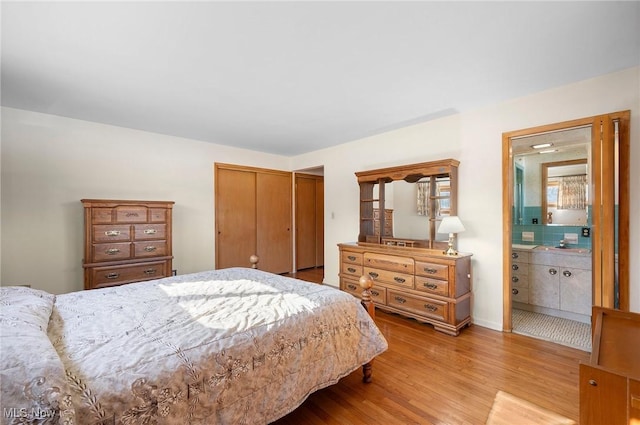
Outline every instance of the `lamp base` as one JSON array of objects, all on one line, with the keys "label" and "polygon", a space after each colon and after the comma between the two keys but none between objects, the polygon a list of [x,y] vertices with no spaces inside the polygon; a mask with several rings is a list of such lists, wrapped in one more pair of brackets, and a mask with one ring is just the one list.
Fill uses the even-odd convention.
[{"label": "lamp base", "polygon": [[445,251],[443,251],[443,254],[450,256],[456,256],[459,254],[458,253],[453,247],[453,234],[450,234],[449,236],[448,245],[448,249]]},{"label": "lamp base", "polygon": [[450,247],[445,251],[443,251],[443,254],[450,256],[457,256],[458,254],[458,252],[451,247]]}]

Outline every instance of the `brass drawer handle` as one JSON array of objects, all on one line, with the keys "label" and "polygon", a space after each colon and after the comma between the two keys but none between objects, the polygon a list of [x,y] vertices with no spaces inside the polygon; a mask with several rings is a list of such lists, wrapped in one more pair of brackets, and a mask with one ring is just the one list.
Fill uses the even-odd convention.
[{"label": "brass drawer handle", "polygon": [[513,259],[515,259],[519,258],[519,254],[514,252],[515,253],[511,253],[513,254],[511,255]]},{"label": "brass drawer handle", "polygon": [[114,255],[120,252],[120,250],[116,248],[112,248],[105,250],[105,252],[108,255]]},{"label": "brass drawer handle", "polygon": [[433,290],[437,289],[437,285],[432,283],[426,282],[423,285],[427,288],[431,290]]},{"label": "brass drawer handle", "polygon": [[355,261],[356,260],[356,256],[351,255],[350,254],[347,258],[352,261]]},{"label": "brass drawer handle", "polygon": [[146,271],[145,269],[143,273],[146,275],[152,275],[156,274],[157,269],[147,269]]},{"label": "brass drawer handle", "polygon": [[147,252],[152,252],[156,250],[158,248],[154,246],[147,246],[143,249]]},{"label": "brass drawer handle", "polygon": [[512,294],[516,295],[519,294],[519,290],[517,288],[513,288],[512,290]]},{"label": "brass drawer handle", "polygon": [[401,304],[406,303],[406,299],[402,298],[403,297],[396,296],[395,299],[397,302]]},{"label": "brass drawer handle", "polygon": [[570,271],[566,270],[564,272],[563,270],[563,274],[565,277],[569,277],[573,274]]},{"label": "brass drawer handle", "polygon": [[557,274],[557,270],[553,268],[551,268],[548,270],[549,274],[554,275],[555,275]]},{"label": "brass drawer handle", "polygon": [[425,304],[424,306],[428,311],[433,312],[437,311],[438,307],[431,304]]},{"label": "brass drawer handle", "polygon": [[119,236],[121,232],[117,230],[109,230],[104,232],[106,236]]},{"label": "brass drawer handle", "polygon": [[128,212],[124,215],[127,217],[137,217],[140,215],[136,212]]},{"label": "brass drawer handle", "polygon": [[381,295],[380,294],[379,292],[374,290],[370,290],[371,295],[376,296],[376,297]]},{"label": "brass drawer handle", "polygon": [[517,271],[519,268],[520,267],[516,264],[513,264],[512,266],[512,270]]},{"label": "brass drawer handle", "polygon": [[144,232],[144,234],[149,235],[158,233],[156,229],[145,229]]},{"label": "brass drawer handle", "polygon": [[439,271],[437,269],[431,268],[424,268],[424,271],[430,274],[435,274]]},{"label": "brass drawer handle", "polygon": [[406,279],[399,277],[395,276],[397,277],[394,277],[394,281],[398,282],[399,283],[405,283]]},{"label": "brass drawer handle", "polygon": [[357,286],[353,284],[349,284],[348,283],[347,288],[353,291],[355,291],[357,288]]},{"label": "brass drawer handle", "polygon": [[351,273],[355,273],[356,271],[356,269],[352,267],[348,267],[347,270]]},{"label": "brass drawer handle", "polygon": [[376,278],[380,275],[377,273],[373,272],[369,272],[369,274],[372,278]]},{"label": "brass drawer handle", "polygon": [[513,276],[512,278],[512,282],[517,283],[519,280],[520,279],[516,276]]},{"label": "brass drawer handle", "polygon": [[120,276],[119,275],[118,273],[108,273],[110,274],[106,274],[105,277],[107,279],[116,279]]}]

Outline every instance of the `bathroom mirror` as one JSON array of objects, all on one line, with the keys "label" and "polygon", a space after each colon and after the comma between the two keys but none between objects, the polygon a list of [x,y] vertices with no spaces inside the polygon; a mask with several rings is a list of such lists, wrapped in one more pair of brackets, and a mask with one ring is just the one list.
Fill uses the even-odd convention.
[{"label": "bathroom mirror", "polygon": [[[513,140],[513,199],[512,220],[514,225],[548,225],[585,226],[588,222],[587,206],[589,202],[588,183],[590,179],[588,174],[589,152],[591,136],[590,128],[584,127],[559,132],[539,134]],[[566,208],[564,203],[558,207],[557,196],[561,177],[566,175],[568,184],[570,175],[586,175],[585,192],[586,204],[584,208],[577,209],[574,203],[571,208]],[[548,212],[552,212],[550,224]]]},{"label": "bathroom mirror", "polygon": [[545,225],[563,225],[588,226],[588,206],[589,202],[588,189],[589,180],[587,162],[586,158],[553,162],[541,163],[541,180],[542,184],[541,193],[542,217]]}]

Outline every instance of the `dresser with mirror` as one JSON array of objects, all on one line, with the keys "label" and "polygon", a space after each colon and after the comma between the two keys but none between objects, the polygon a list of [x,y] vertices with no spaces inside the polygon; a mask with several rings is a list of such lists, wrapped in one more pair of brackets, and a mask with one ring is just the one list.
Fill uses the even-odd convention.
[{"label": "dresser with mirror", "polygon": [[457,215],[458,168],[459,161],[452,159],[435,161],[356,172],[356,176],[360,191],[359,235],[357,241],[339,244],[340,256],[340,289],[360,297],[359,279],[364,275],[373,280],[371,296],[377,308],[403,315],[433,325],[435,329],[454,336],[459,334],[460,330],[471,323],[471,253],[444,254],[448,244],[448,235],[437,233],[438,226],[444,217]]}]

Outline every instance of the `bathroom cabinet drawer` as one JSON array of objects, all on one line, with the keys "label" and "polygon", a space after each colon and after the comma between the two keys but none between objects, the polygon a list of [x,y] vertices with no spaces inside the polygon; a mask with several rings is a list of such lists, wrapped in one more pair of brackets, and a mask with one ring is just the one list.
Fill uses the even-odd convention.
[{"label": "bathroom cabinet drawer", "polygon": [[527,288],[517,287],[513,285],[512,285],[511,289],[512,293],[512,301],[516,302],[525,303],[525,304],[529,302],[529,289]]}]

